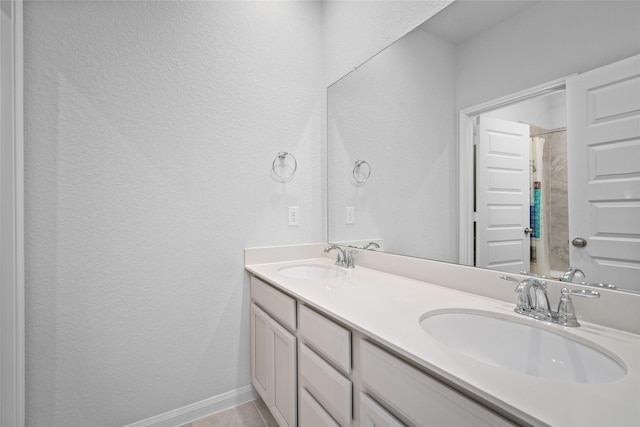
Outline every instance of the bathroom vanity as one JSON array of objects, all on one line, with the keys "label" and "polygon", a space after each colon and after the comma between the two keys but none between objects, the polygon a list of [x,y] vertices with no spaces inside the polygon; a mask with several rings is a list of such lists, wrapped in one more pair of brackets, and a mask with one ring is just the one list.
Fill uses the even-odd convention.
[{"label": "bathroom vanity", "polygon": [[[637,404],[640,397],[640,335],[582,321],[582,327],[570,328],[539,321],[514,313],[514,303],[486,297],[359,266],[349,269],[335,267],[333,258],[323,257],[321,251],[314,257],[299,259],[257,256],[247,250],[246,269],[251,275],[251,373],[254,386],[282,426],[293,426],[512,425],[638,426],[640,422],[640,410]],[[469,340],[481,344],[492,339],[506,360],[499,362],[441,339],[425,321],[445,314],[457,319],[456,314],[490,321],[486,331],[471,330]],[[511,350],[524,345],[510,338],[508,329],[493,328],[493,322],[533,329],[524,367],[509,360],[524,357]],[[560,346],[570,349],[566,359],[550,358],[552,366],[543,366],[545,334],[559,340]],[[575,360],[581,366],[568,367],[575,351],[587,351]],[[444,315],[443,328],[451,324]],[[498,331],[499,336],[492,336],[492,330]]]}]

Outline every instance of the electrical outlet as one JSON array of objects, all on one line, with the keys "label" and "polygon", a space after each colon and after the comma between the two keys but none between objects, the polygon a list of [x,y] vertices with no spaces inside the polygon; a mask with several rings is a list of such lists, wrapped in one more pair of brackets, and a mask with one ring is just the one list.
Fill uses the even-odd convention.
[{"label": "electrical outlet", "polygon": [[345,210],[345,224],[347,225],[351,225],[355,224],[355,211],[354,207],[346,207]]},{"label": "electrical outlet", "polygon": [[298,226],[300,225],[299,216],[299,207],[289,207],[288,210],[288,225],[291,226]]}]

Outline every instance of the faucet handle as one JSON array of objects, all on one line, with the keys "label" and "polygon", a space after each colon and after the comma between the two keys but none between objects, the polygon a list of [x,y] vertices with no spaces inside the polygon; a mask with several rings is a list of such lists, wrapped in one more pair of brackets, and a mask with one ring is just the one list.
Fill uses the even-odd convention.
[{"label": "faucet handle", "polygon": [[563,295],[570,296],[568,295],[579,296],[589,298],[598,298],[600,297],[600,293],[596,291],[592,290],[573,290],[566,288],[562,288],[561,291],[561,296],[565,296]]},{"label": "faucet handle", "polygon": [[345,263],[347,268],[353,268],[355,267],[353,257],[354,254],[358,254],[359,252],[358,250],[350,249],[346,251],[346,258]]},{"label": "faucet handle", "polygon": [[591,290],[571,290],[567,288],[561,288],[561,295],[557,313],[558,319],[558,323],[564,326],[575,327],[580,326],[576,316],[575,309],[571,297],[573,295],[588,298],[599,298],[601,293]]}]

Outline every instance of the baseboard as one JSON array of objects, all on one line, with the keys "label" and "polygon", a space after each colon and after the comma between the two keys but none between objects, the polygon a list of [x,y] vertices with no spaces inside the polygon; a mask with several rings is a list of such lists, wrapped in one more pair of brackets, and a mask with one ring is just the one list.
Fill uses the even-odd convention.
[{"label": "baseboard", "polygon": [[123,427],[176,427],[221,411],[256,399],[259,396],[251,384],[250,385],[210,398],[161,414],[130,424]]}]

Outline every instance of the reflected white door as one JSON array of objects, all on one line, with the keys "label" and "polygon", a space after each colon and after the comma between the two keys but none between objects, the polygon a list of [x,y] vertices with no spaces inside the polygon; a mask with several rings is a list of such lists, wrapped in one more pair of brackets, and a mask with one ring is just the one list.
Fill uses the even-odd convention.
[{"label": "reflected white door", "polygon": [[530,269],[530,236],[525,230],[529,228],[530,219],[529,196],[529,125],[484,117],[479,120],[476,168],[476,210],[477,214],[476,231],[476,266],[515,273]]},{"label": "reflected white door", "polygon": [[570,240],[584,239],[586,246],[580,248],[570,243],[570,264],[585,271],[587,281],[611,283],[623,288],[640,291],[640,55],[571,78],[567,80],[568,118],[568,167]]}]

